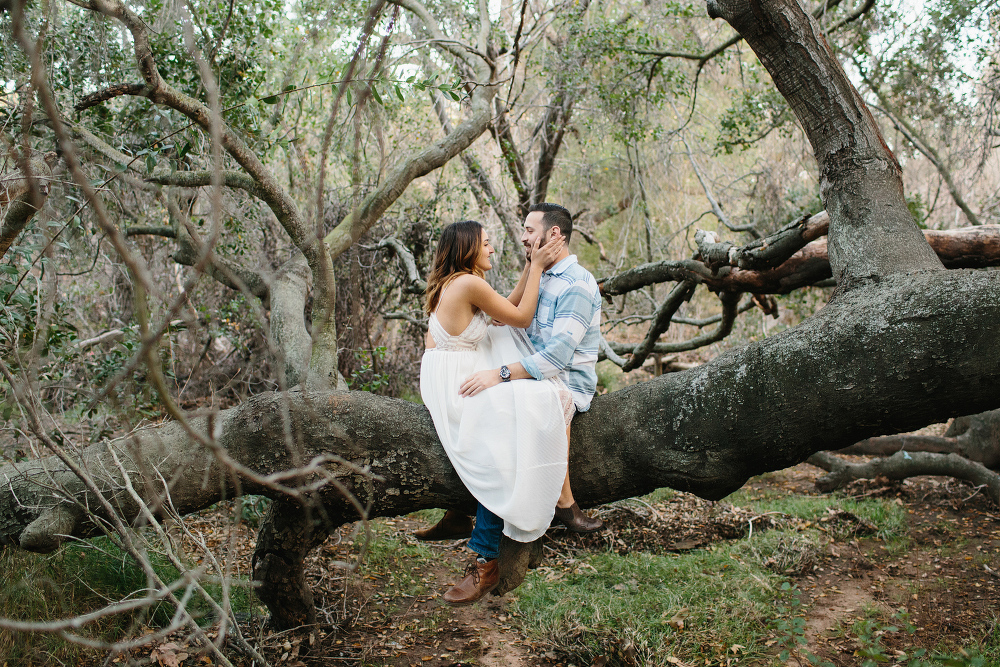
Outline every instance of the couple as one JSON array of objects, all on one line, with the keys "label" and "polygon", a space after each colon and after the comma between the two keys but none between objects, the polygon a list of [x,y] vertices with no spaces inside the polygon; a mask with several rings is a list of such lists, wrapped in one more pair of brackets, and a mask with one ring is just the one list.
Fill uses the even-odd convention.
[{"label": "couple", "polygon": [[[460,478],[479,503],[468,547],[479,555],[462,580],[443,596],[452,605],[471,604],[491,591],[499,582],[497,559],[502,534],[522,543],[540,538],[555,517],[577,533],[598,530],[603,523],[584,514],[573,499],[567,468],[569,428],[574,412],[588,410],[598,381],[595,368],[600,340],[600,294],[594,277],[568,252],[573,219],[565,208],[554,204],[536,204],[529,209],[521,239],[529,258],[517,285],[508,298],[501,297],[483,278],[494,252],[485,229],[475,221],[456,222],[443,230],[427,285],[428,331],[420,378],[420,390],[441,441]],[[450,510],[439,524],[417,536],[423,539],[442,539],[468,530],[468,518]]]}]

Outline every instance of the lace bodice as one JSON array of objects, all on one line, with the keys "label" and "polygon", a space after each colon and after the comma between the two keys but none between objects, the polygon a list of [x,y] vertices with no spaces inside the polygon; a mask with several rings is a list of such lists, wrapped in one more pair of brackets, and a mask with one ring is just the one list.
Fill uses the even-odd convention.
[{"label": "lace bodice", "polygon": [[475,350],[480,342],[487,335],[490,318],[481,309],[473,317],[472,321],[460,335],[450,335],[440,323],[435,312],[430,315],[428,325],[430,333],[435,343],[437,350]]}]

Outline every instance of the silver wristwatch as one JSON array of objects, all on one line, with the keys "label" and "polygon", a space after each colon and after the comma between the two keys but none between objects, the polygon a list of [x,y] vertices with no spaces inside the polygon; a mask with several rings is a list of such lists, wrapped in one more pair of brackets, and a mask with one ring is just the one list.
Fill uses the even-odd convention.
[{"label": "silver wristwatch", "polygon": [[509,369],[506,365],[502,365],[499,372],[501,382],[509,382],[511,379],[511,373]]}]

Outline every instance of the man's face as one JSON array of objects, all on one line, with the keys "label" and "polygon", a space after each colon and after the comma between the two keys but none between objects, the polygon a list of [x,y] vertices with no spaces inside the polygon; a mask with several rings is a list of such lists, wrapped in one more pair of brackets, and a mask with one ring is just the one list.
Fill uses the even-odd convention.
[{"label": "man's face", "polygon": [[561,233],[558,227],[553,227],[546,233],[544,227],[543,219],[544,213],[540,211],[529,212],[525,219],[521,239],[521,244],[525,247],[527,256],[530,259],[531,250],[536,240],[540,238],[539,244],[540,246]]}]

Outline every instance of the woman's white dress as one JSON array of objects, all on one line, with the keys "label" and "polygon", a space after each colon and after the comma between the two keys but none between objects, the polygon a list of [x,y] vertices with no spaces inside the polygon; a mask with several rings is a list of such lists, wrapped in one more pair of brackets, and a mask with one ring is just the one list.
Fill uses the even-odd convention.
[{"label": "woman's white dress", "polygon": [[541,537],[551,522],[567,468],[567,451],[565,409],[572,398],[564,384],[558,380],[518,380],[499,384],[471,397],[460,397],[459,386],[473,373],[515,363],[534,352],[523,333],[508,326],[491,326],[489,317],[479,310],[464,332],[454,337],[446,332],[434,313],[430,316],[429,329],[437,347],[424,351],[420,376],[420,391],[447,454],[466,487],[481,504],[505,521],[504,534],[517,541],[528,542]]}]

